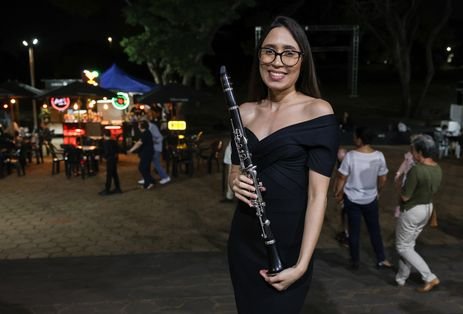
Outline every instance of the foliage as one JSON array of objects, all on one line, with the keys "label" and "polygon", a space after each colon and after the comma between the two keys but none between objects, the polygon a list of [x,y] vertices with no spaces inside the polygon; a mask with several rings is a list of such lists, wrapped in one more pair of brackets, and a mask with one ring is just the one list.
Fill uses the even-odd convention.
[{"label": "foliage", "polygon": [[211,43],[220,27],[239,17],[239,10],[254,5],[254,0],[203,0],[199,1],[181,0],[137,0],[128,2],[128,6],[124,10],[127,23],[139,28],[139,33],[133,36],[124,38],[121,43],[130,60],[139,64],[146,63],[157,84],[165,84],[180,78],[183,84],[189,85],[194,79],[196,82],[203,81],[207,84],[212,83],[212,77],[208,70],[203,63],[203,56],[213,54]]},{"label": "foliage", "polygon": [[40,120],[45,121],[50,119],[51,117],[51,113],[49,109],[47,108],[41,108],[41,110],[38,116]]},{"label": "foliage", "polygon": [[[436,39],[446,24],[452,11],[452,0],[446,0],[442,3],[428,0],[412,0],[408,1],[396,0],[348,0],[350,9],[376,37],[391,57],[398,73],[402,88],[403,114],[408,117],[418,114],[435,72],[434,68],[433,49]],[[412,50],[416,48],[417,42],[423,46],[425,65],[425,75],[421,90],[416,99],[412,99],[411,78],[413,60],[421,60],[417,58],[412,58]]]}]

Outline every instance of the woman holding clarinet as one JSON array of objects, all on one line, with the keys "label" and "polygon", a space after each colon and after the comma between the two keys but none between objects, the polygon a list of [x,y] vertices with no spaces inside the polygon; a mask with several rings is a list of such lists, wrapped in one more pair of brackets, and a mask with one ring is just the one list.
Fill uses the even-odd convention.
[{"label": "woman holding clarinet", "polygon": [[[338,124],[330,104],[321,99],[309,42],[302,27],[291,18],[281,16],[276,18],[264,33],[257,47],[251,87],[251,101],[240,105],[239,110],[244,128],[246,141],[257,175],[258,185],[242,168],[243,154],[238,154],[240,147],[232,145],[232,165],[229,182],[239,202],[233,218],[228,245],[229,266],[239,314],[276,313],[294,314],[300,312],[310,285],[315,249],[323,223],[330,177],[332,173],[338,148]],[[275,271],[269,271],[267,241],[262,241],[262,227],[255,209],[260,203],[265,207],[266,220],[264,226],[270,227],[283,267]]]}]

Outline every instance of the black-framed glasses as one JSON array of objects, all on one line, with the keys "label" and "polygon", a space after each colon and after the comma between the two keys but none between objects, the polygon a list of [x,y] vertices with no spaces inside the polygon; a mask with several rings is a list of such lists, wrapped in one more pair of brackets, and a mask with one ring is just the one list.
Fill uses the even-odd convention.
[{"label": "black-framed glasses", "polygon": [[303,52],[292,50],[285,50],[279,53],[272,48],[261,47],[258,52],[258,57],[260,61],[264,64],[270,64],[274,62],[277,56],[280,56],[280,59],[283,65],[290,67],[294,66],[298,63],[300,58],[303,54]]}]

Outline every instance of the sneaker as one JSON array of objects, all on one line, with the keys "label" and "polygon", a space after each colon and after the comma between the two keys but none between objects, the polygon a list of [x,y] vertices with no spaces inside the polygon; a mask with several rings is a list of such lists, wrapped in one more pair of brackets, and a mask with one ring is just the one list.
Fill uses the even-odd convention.
[{"label": "sneaker", "polygon": [[153,188],[155,185],[152,183],[150,184],[146,187],[143,189],[148,190],[149,190]]},{"label": "sneaker", "polygon": [[397,279],[395,279],[395,280],[397,287],[404,287],[405,285],[405,281]]},{"label": "sneaker", "polygon": [[349,239],[344,231],[340,232],[335,236],[335,238],[341,246],[348,247],[349,247],[349,242],[348,244]]},{"label": "sneaker", "polygon": [[165,184],[171,181],[171,178],[169,177],[167,177],[162,179],[158,182],[162,185]]},{"label": "sneaker", "polygon": [[378,265],[376,265],[378,269],[391,269],[393,266],[389,261],[385,260],[383,261],[376,264]]},{"label": "sneaker", "polygon": [[115,189],[111,190],[111,193],[114,194],[121,194],[122,192],[122,190],[120,189]]},{"label": "sneaker", "polygon": [[340,242],[341,245],[346,248],[349,248],[349,237],[345,236]]},{"label": "sneaker", "polygon": [[142,179],[138,181],[139,186],[140,185],[144,185],[144,179]]}]

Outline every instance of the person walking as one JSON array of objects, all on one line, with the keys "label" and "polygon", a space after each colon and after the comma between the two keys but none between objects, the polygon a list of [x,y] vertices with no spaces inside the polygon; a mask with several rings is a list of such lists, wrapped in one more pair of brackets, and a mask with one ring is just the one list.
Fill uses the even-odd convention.
[{"label": "person walking", "polygon": [[[117,170],[118,156],[118,145],[116,140],[112,139],[110,130],[105,129],[103,133],[103,156],[106,161],[106,180],[104,189],[98,193],[103,196],[118,193],[122,193],[120,186],[119,178]],[[112,181],[114,181],[114,190],[110,190],[111,188]]]},{"label": "person walking", "polygon": [[228,244],[228,260],[238,313],[243,314],[270,313],[300,314],[311,283],[315,249],[323,223],[330,178],[333,171],[339,142],[339,127],[331,105],[321,98],[315,68],[309,43],[304,30],[294,19],[282,16],[276,18],[266,30],[256,47],[251,88],[251,101],[242,104],[239,108],[246,134],[247,143],[261,181],[266,211],[285,269],[274,275],[268,274],[268,263],[265,245],[261,236],[261,227],[251,201],[256,199],[255,183],[241,172],[236,145],[232,145],[232,163],[229,179],[229,183],[239,201],[233,217]]},{"label": "person walking", "polygon": [[400,193],[401,202],[400,207],[401,212],[398,218],[396,228],[396,249],[400,256],[399,263],[399,267],[395,279],[399,286],[404,286],[413,267],[419,272],[425,284],[417,289],[418,292],[428,292],[440,284],[440,281],[432,271],[424,260],[415,250],[416,241],[419,235],[430,219],[433,211],[433,205],[432,201],[433,195],[437,192],[442,180],[442,171],[439,165],[434,161],[433,156],[437,155],[437,147],[435,142],[432,137],[428,135],[420,134],[412,138],[411,143],[411,153],[416,163],[409,171],[405,180],[403,187],[398,186]]},{"label": "person walking", "polygon": [[149,130],[149,124],[147,120],[143,120],[138,123],[139,130],[141,132],[139,140],[127,151],[130,153],[138,152],[140,159],[138,168],[140,172],[143,177],[143,188],[146,190],[153,188],[155,183],[154,179],[151,175],[150,165],[151,163],[154,151],[153,146],[153,141],[152,136]]},{"label": "person walking", "polygon": [[345,156],[338,170],[338,174],[336,192],[336,198],[338,202],[344,201],[344,206],[347,213],[348,221],[349,236],[348,240],[351,259],[351,268],[355,270],[359,268],[360,258],[360,237],[361,217],[363,216],[370,236],[370,240],[374,249],[376,257],[376,266],[379,268],[391,268],[392,264],[386,259],[383,244],[379,219],[379,215],[378,200],[380,193],[386,182],[388,170],[383,153],[372,148],[370,145],[373,139],[374,135],[367,127],[359,127],[354,130],[354,143],[356,148],[348,152]]},{"label": "person walking", "polygon": [[[161,159],[163,148],[163,140],[164,138],[160,131],[155,119],[155,112],[150,110],[149,114],[150,118],[149,123],[149,130],[152,136],[153,144],[153,149],[154,151],[152,161],[154,167],[156,171],[160,177],[159,184],[165,184],[171,181],[171,179],[168,175],[166,171],[161,165]],[[138,181],[138,184],[143,185],[145,180],[143,178]]]},{"label": "person walking", "polygon": [[149,121],[149,130],[152,136],[153,144],[153,148],[154,152],[152,162],[154,167],[156,171],[160,177],[159,183],[162,185],[170,182],[172,178],[170,178],[161,164],[161,158],[163,147],[163,137],[158,127],[154,121]]}]

